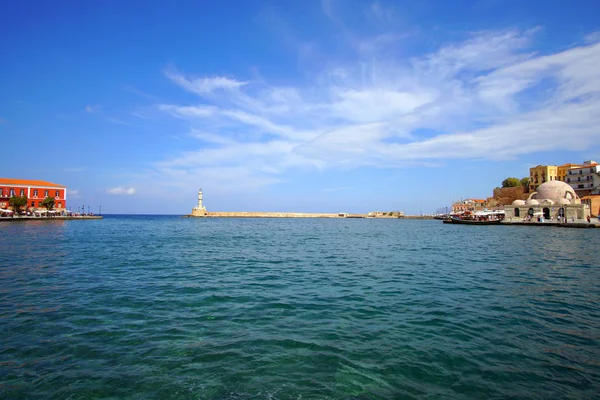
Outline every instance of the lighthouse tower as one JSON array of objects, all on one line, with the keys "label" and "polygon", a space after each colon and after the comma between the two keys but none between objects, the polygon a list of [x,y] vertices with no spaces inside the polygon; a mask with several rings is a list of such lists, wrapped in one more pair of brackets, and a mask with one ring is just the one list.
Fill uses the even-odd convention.
[{"label": "lighthouse tower", "polygon": [[192,211],[192,215],[197,216],[201,216],[206,215],[206,209],[203,205],[203,193],[201,187],[198,191],[198,203],[196,207],[194,207]]},{"label": "lighthouse tower", "polygon": [[198,191],[198,204],[197,208],[201,209],[205,208],[203,206],[203,195],[201,187]]}]

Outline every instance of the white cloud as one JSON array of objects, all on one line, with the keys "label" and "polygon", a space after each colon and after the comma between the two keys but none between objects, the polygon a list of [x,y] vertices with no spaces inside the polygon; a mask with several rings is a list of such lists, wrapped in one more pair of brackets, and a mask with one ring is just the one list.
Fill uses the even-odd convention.
[{"label": "white cloud", "polygon": [[595,31],[585,36],[584,40],[588,43],[593,43],[600,42],[600,31]]},{"label": "white cloud", "polygon": [[100,105],[89,105],[85,107],[85,111],[89,113],[95,113],[99,111],[100,111],[101,107]]},{"label": "white cloud", "polygon": [[[298,169],[357,168],[363,166],[390,168],[411,165],[437,165],[444,159],[481,159],[504,160],[531,153],[564,149],[579,151],[599,141],[600,117],[600,42],[542,55],[531,51],[537,29],[522,32],[515,30],[475,33],[462,43],[449,44],[423,56],[400,59],[383,51],[367,56],[357,49],[357,61],[327,65],[309,85],[284,86],[270,85],[266,81],[244,82],[228,78],[190,78],[178,72],[166,72],[170,80],[203,98],[201,104],[164,104],[157,106],[160,111],[189,122],[199,145],[176,157],[157,164],[155,173],[182,182],[209,181],[213,186],[250,189],[286,181],[286,172]],[[323,1],[323,8],[335,24],[343,24],[332,8],[330,1]]]},{"label": "white cloud", "polygon": [[238,81],[225,77],[208,77],[192,79],[187,78],[175,69],[172,68],[165,71],[165,75],[171,80],[186,90],[201,95],[205,95],[220,90],[236,90],[247,84],[247,82]]},{"label": "white cloud", "polygon": [[81,197],[80,194],[79,190],[73,189],[67,189],[67,194],[68,198],[76,199]]},{"label": "white cloud", "polygon": [[118,187],[114,187],[116,188],[111,188],[107,189],[107,193],[109,194],[116,195],[125,195],[130,196],[135,194],[136,193],[136,189],[132,187],[130,188]]}]

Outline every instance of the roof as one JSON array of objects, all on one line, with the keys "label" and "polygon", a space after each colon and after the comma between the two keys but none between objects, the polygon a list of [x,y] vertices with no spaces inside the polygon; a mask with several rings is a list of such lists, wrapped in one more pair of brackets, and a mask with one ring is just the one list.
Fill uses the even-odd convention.
[{"label": "roof", "polygon": [[51,187],[66,188],[66,186],[58,184],[40,180],[28,180],[22,179],[4,178],[0,178],[0,185],[15,186],[32,186]]},{"label": "roof", "polygon": [[597,163],[590,163],[592,164],[580,165],[578,167],[572,168],[573,170],[580,169],[584,169],[595,166],[600,165]]},{"label": "roof", "polygon": [[563,164],[558,167],[580,167],[581,165],[581,164],[565,163],[567,164]]},{"label": "roof", "polygon": [[582,196],[581,200],[586,200],[598,198],[600,197],[600,195],[587,195],[583,197]]}]

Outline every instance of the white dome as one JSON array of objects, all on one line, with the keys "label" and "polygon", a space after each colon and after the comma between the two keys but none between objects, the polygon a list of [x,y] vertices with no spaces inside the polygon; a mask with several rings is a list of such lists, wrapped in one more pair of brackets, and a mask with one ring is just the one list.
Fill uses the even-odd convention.
[{"label": "white dome", "polygon": [[580,202],[578,197],[573,189],[569,185],[564,182],[560,181],[550,181],[542,184],[536,189],[536,192],[533,197],[538,200],[548,199],[556,202],[560,199],[568,199],[573,204],[579,204]]},{"label": "white dome", "polygon": [[538,200],[534,199],[529,199],[528,201],[527,199],[526,205],[538,205],[540,204]]},{"label": "white dome", "polygon": [[571,203],[572,202],[568,199],[564,198],[560,199],[557,202],[558,205],[570,205]]},{"label": "white dome", "polygon": [[512,205],[515,206],[522,206],[526,204],[527,203],[523,200],[516,200],[512,202]]},{"label": "white dome", "polygon": [[551,205],[555,204],[555,202],[553,200],[549,199],[545,199],[541,201],[541,204],[545,204],[546,206],[546,204]]}]

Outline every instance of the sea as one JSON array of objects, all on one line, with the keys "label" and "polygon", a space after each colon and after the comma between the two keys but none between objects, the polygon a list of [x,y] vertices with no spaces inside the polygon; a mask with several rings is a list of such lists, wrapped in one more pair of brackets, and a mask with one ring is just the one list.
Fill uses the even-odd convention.
[{"label": "sea", "polygon": [[452,225],[433,220],[361,219],[201,219],[172,216],[105,216],[103,220],[0,222],[0,399],[596,399],[600,397],[600,229],[571,229],[555,227],[475,226]]}]

